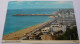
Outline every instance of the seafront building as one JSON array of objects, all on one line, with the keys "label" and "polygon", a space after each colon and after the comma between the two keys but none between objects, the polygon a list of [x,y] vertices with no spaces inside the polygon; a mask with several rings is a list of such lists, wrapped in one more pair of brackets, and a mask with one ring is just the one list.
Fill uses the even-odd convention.
[{"label": "seafront building", "polygon": [[41,28],[41,32],[44,34],[48,34],[49,30],[50,32],[50,27],[46,27],[42,29]]},{"label": "seafront building", "polygon": [[60,9],[56,12],[57,13],[53,15],[56,20],[54,21],[56,22],[50,22],[50,23],[47,27],[46,25],[40,29],[36,31],[30,35],[28,37],[29,40],[55,40],[55,37],[62,35],[66,32],[66,30],[70,29],[74,26],[76,26],[75,18],[74,14],[74,10],[72,9]]},{"label": "seafront building", "polygon": [[30,35],[29,38],[29,40],[35,40],[37,38],[35,36],[37,35]]},{"label": "seafront building", "polygon": [[41,36],[41,40],[52,40],[52,37],[49,35],[41,35],[40,38]]},{"label": "seafront building", "polygon": [[57,32],[61,30],[64,32],[66,31],[66,25],[62,25],[58,23],[54,23],[49,27],[53,28],[54,32]]},{"label": "seafront building", "polygon": [[74,24],[74,26],[76,22],[75,19],[74,10],[72,9],[59,9],[57,13],[58,18],[57,16],[56,20],[57,18],[57,23],[60,23],[65,25],[69,25]]}]

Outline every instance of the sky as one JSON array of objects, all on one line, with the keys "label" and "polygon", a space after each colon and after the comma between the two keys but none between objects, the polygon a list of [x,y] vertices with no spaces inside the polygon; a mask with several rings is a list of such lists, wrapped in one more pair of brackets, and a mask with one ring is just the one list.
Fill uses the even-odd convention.
[{"label": "sky", "polygon": [[8,4],[8,9],[35,9],[46,8],[50,8],[48,9],[52,8],[50,9],[55,8],[73,8],[73,4],[72,1],[10,1]]}]

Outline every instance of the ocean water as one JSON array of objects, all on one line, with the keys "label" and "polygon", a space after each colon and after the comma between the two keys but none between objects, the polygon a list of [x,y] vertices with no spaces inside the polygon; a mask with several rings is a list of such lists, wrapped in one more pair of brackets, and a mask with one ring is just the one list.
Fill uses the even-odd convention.
[{"label": "ocean water", "polygon": [[55,12],[56,11],[58,10],[56,9],[16,9],[12,10],[7,10],[6,22],[5,23],[4,31],[3,35],[7,35],[6,34],[18,31],[28,27],[36,25],[42,23],[51,19],[51,18],[48,17],[50,16],[14,16],[12,15],[21,14],[51,14]]}]

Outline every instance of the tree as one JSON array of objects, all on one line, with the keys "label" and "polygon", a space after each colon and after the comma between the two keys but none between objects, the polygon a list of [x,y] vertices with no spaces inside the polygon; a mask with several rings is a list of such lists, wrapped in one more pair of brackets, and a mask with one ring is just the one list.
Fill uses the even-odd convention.
[{"label": "tree", "polygon": [[57,37],[56,36],[56,40],[78,40],[77,28],[75,25],[72,29],[67,30],[64,34]]}]

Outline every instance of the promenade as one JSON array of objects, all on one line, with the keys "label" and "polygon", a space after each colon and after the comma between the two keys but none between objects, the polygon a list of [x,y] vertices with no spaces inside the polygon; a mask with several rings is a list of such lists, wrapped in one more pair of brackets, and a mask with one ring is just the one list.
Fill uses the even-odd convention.
[{"label": "promenade", "polygon": [[50,23],[52,21],[50,20],[46,21],[46,22],[36,25],[23,29],[22,30],[11,33],[7,34],[8,35],[3,35],[3,38],[1,39],[6,40],[16,40],[23,39],[26,33],[26,35],[27,35],[31,33],[34,33],[36,29],[37,31],[39,27],[40,29],[41,25],[42,27],[45,26],[45,25]]},{"label": "promenade", "polygon": [[33,33],[39,30],[40,29],[44,28],[45,26],[49,25],[56,20],[53,19],[51,20],[50,20],[44,23],[39,27],[29,33],[23,37],[18,40],[23,40],[24,39],[31,35],[31,33]]}]

